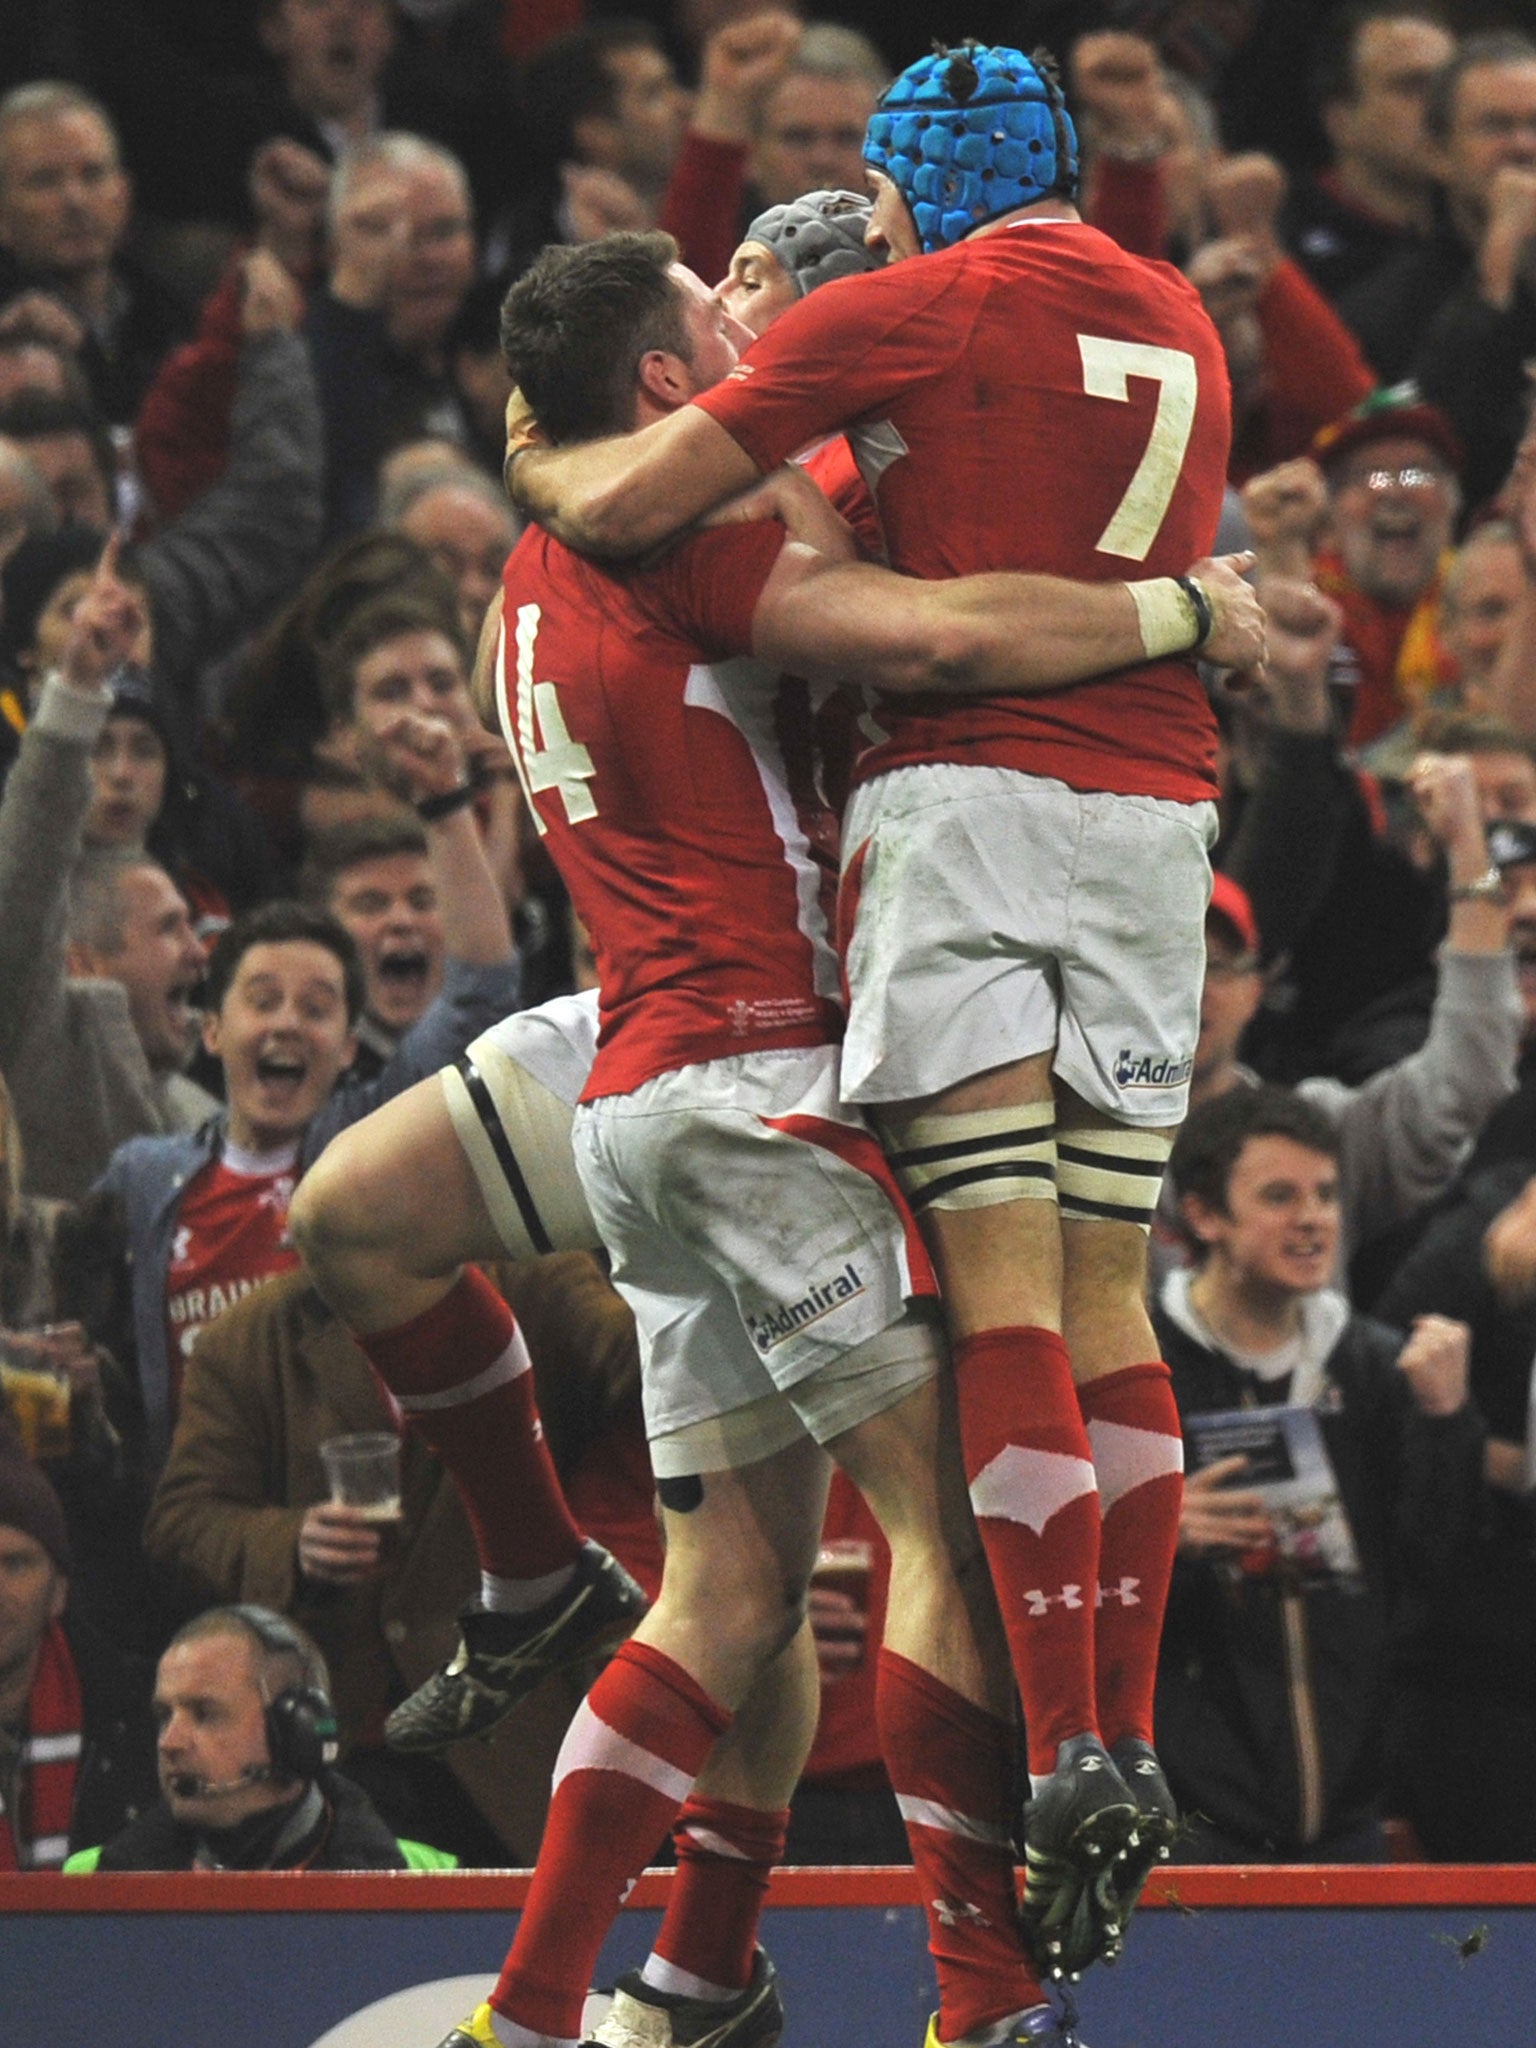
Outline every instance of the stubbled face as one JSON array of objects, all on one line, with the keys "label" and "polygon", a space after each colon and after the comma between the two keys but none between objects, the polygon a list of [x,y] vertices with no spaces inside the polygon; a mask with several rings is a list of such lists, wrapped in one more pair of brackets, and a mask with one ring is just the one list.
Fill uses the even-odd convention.
[{"label": "stubbled face", "polygon": [[684,300],[684,318],[692,353],[688,368],[693,394],[702,393],[725,379],[756,336],[728,311],[718,294],[705,286],[696,274],[681,265],[672,265],[669,274]]},{"label": "stubbled face", "polygon": [[68,1584],[42,1545],[22,1530],[0,1522],[0,1693],[27,1677],[32,1660],[51,1621],[63,1613]]},{"label": "stubbled face", "polygon": [[921,243],[909,209],[897,186],[884,173],[866,165],[864,169],[865,184],[873,199],[873,212],[864,238],[866,246],[887,261],[895,262],[921,254]]},{"label": "stubbled face", "polygon": [[1349,576],[1367,595],[1394,606],[1413,604],[1430,588],[1441,555],[1448,546],[1459,502],[1458,487],[1441,454],[1430,444],[1413,436],[1384,438],[1352,451],[1329,477],[1334,534]]},{"label": "stubbled face", "polygon": [[1485,707],[1485,687],[1508,633],[1511,616],[1523,590],[1524,578],[1519,546],[1513,539],[1493,538],[1479,542],[1475,535],[1461,550],[1451,587],[1447,588],[1442,604],[1441,636],[1455,660],[1464,701],[1473,709]]},{"label": "stubbled face", "polygon": [[1337,1162],[1284,1136],[1266,1135],[1249,1138],[1230,1172],[1225,1213],[1200,1208],[1191,1220],[1200,1238],[1237,1286],[1276,1295],[1307,1293],[1326,1285],[1333,1270],[1339,1234],[1339,1199]]},{"label": "stubbled face", "polygon": [[359,861],[340,874],[329,907],[357,943],[367,979],[366,1011],[389,1031],[403,1034],[419,1019],[441,988],[444,956],[444,934],[436,887],[427,857],[407,851]]},{"label": "stubbled face", "polygon": [[1393,180],[1420,185],[1430,183],[1429,152],[1422,117],[1431,78],[1453,53],[1454,41],[1447,31],[1428,21],[1390,18],[1366,21],[1357,36],[1354,55],[1355,99],[1326,109],[1324,119],[1337,152],[1360,157]]},{"label": "stubbled face", "polygon": [[441,633],[425,630],[406,633],[373,649],[359,661],[354,671],[354,725],[364,734],[374,734],[406,710],[445,720],[468,739],[480,732],[469,695],[463,663],[451,641]]},{"label": "stubbled face", "polygon": [[233,1142],[252,1151],[272,1151],[299,1138],[354,1056],[357,1045],[347,1014],[343,965],[332,951],[310,939],[262,942],[247,948],[219,1008],[204,1020],[206,1049],[223,1063]]},{"label": "stubbled face", "polygon": [[152,1070],[163,1073],[183,1069],[194,1047],[199,1019],[192,1002],[204,972],[204,956],[183,897],[163,870],[149,863],[127,869],[116,879],[123,916],[123,950],[91,957],[91,972],[121,982],[126,989],[131,1018]]},{"label": "stubbled face", "polygon": [[400,521],[402,529],[426,551],[457,589],[466,637],[477,640],[488,606],[500,587],[502,574],[517,537],[517,524],[509,506],[497,506],[474,489],[446,483],[420,495]]},{"label": "stubbled face", "polygon": [[[160,1660],[154,1694],[158,1773],[164,1798],[174,1818],[184,1825],[222,1830],[293,1797],[293,1785],[243,1780],[244,1773],[263,1770],[269,1760],[256,1647],[241,1632],[233,1630],[174,1645]],[[203,1785],[233,1788],[218,1794],[203,1794]]]},{"label": "stubbled face", "polygon": [[1474,65],[1460,76],[1451,112],[1451,125],[1445,144],[1432,152],[1431,160],[1453,202],[1468,219],[1481,219],[1492,180],[1502,167],[1536,167],[1536,61],[1523,63]]},{"label": "stubbled face", "polygon": [[165,746],[152,726],[136,716],[114,716],[109,718],[92,751],[93,801],[85,823],[85,838],[92,843],[141,849],[164,801],[168,766]]},{"label": "stubbled face", "polygon": [[727,276],[716,288],[716,296],[725,311],[756,337],[761,336],[779,315],[798,300],[799,291],[795,281],[776,256],[762,244],[750,241],[740,244],[733,254]]},{"label": "stubbled face", "polygon": [[99,116],[83,108],[25,118],[15,123],[0,148],[0,239],[26,268],[83,278],[103,269],[115,253],[127,223],[131,189],[120,166],[114,137]]},{"label": "stubbled face", "polygon": [[318,119],[345,120],[370,103],[394,43],[393,9],[388,0],[282,0],[262,31],[268,48],[281,64],[288,90],[299,107]]},{"label": "stubbled face", "polygon": [[766,103],[754,157],[754,180],[766,206],[788,203],[814,190],[863,190],[862,150],[866,125],[877,99],[873,86],[854,77],[838,78],[793,72],[782,81]]}]

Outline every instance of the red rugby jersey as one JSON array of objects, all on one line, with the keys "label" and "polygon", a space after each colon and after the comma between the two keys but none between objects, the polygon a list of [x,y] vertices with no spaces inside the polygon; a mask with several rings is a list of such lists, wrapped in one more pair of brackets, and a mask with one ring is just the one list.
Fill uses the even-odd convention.
[{"label": "red rugby jersey", "polygon": [[805,689],[747,655],[754,607],[785,539],[782,527],[767,523],[727,526],[689,538],[653,567],[587,562],[535,527],[523,535],[506,568],[497,672],[498,709],[532,812],[593,941],[601,988],[599,1050],[582,1099],[629,1091],[658,1072],[742,1052],[828,1043],[841,1035],[837,969],[823,904]]},{"label": "red rugby jersey", "polygon": [[[1222,346],[1193,288],[1171,267],[1130,255],[1086,223],[1035,218],[819,291],[786,312],[723,384],[696,399],[765,471],[832,428],[847,427],[898,569],[927,579],[1014,568],[1092,581],[1179,573],[1214,543],[1230,443],[1230,396]],[[1190,659],[1139,665],[1109,679],[1024,698],[882,701],[876,714],[882,737],[859,761],[858,778],[926,760],[996,763],[1062,779],[1073,786],[1196,801],[1214,794],[1214,721]]]}]

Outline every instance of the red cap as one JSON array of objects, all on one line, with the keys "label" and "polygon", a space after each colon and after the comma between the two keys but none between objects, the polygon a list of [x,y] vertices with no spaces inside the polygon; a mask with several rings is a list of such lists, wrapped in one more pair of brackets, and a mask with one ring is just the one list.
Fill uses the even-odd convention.
[{"label": "red cap", "polygon": [[1357,448],[1384,439],[1404,437],[1420,439],[1432,446],[1459,475],[1465,456],[1458,436],[1447,414],[1423,399],[1412,380],[1372,393],[1344,417],[1320,429],[1312,440],[1310,454],[1326,471]]},{"label": "red cap", "polygon": [[1261,949],[1260,934],[1248,894],[1236,881],[1227,874],[1218,871],[1214,874],[1211,897],[1207,914],[1221,917],[1239,941],[1243,951],[1257,955]]}]

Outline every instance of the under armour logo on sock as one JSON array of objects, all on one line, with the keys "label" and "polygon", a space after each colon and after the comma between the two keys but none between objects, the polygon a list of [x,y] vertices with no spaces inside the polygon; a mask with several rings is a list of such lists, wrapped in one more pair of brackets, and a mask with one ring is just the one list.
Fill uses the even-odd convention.
[{"label": "under armour logo on sock", "polygon": [[1053,1605],[1058,1605],[1067,1610],[1078,1610],[1084,1606],[1080,1585],[1068,1584],[1058,1593],[1047,1595],[1040,1588],[1025,1592],[1023,1597],[1027,1604],[1027,1611],[1031,1617],[1038,1618],[1046,1616]]},{"label": "under armour logo on sock", "polygon": [[1142,1604],[1137,1589],[1142,1584],[1138,1577],[1123,1576],[1117,1585],[1099,1584],[1096,1595],[1096,1607],[1100,1607],[1107,1601],[1118,1601],[1125,1607]]},{"label": "under armour logo on sock", "polygon": [[945,1898],[931,1901],[931,1911],[944,1927],[951,1928],[963,1924],[989,1927],[992,1923],[980,1909],[970,1902]]}]

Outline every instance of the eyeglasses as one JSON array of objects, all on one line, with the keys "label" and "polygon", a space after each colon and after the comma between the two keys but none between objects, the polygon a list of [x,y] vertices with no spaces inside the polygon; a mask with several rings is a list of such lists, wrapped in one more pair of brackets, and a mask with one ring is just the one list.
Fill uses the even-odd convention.
[{"label": "eyeglasses", "polygon": [[1378,468],[1343,476],[1338,485],[1339,491],[1358,490],[1378,492],[1394,489],[1423,491],[1443,489],[1449,480],[1446,471],[1417,465],[1406,465],[1397,469]]}]

